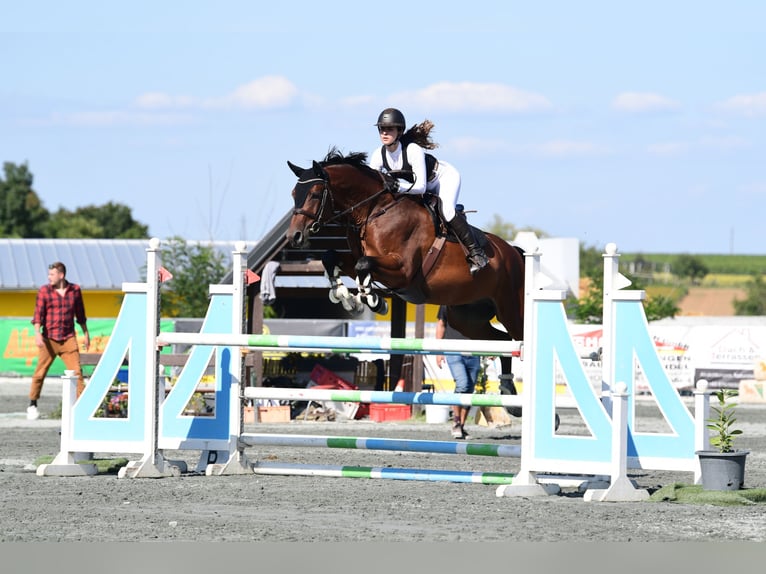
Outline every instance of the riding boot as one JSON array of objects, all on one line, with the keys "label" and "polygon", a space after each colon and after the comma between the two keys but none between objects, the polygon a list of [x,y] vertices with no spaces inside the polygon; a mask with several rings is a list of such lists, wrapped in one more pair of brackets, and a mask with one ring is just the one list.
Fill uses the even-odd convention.
[{"label": "riding boot", "polygon": [[470,274],[474,274],[487,265],[488,259],[484,251],[477,242],[466,220],[459,214],[456,215],[448,224],[455,234],[460,242],[468,249],[469,253],[468,258],[470,262]]}]

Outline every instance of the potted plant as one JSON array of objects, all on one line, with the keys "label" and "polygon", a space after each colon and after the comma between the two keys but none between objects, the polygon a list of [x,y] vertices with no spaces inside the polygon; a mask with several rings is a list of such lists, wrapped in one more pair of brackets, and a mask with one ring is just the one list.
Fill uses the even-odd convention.
[{"label": "potted plant", "polygon": [[743,488],[746,458],[749,450],[734,449],[734,441],[735,437],[742,434],[742,430],[733,428],[735,421],[735,405],[730,400],[738,395],[738,391],[731,389],[717,389],[713,394],[717,400],[717,404],[710,407],[714,415],[707,419],[707,428],[713,432],[710,438],[710,444],[716,450],[704,450],[696,451],[700,464],[703,489],[708,490],[738,490]]}]

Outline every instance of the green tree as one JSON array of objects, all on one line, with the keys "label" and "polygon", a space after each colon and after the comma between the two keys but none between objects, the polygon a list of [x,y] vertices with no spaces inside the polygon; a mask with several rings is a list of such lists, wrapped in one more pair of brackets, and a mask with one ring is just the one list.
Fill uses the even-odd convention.
[{"label": "green tree", "polygon": [[746,298],[743,300],[733,300],[735,315],[742,316],[761,316],[766,315],[766,283],[764,283],[762,274],[754,274],[751,282],[746,285]]},{"label": "green tree", "polygon": [[[597,275],[592,271],[589,277],[591,287],[572,307],[571,313],[574,317],[576,322],[587,324],[603,324],[603,273]],[[674,316],[680,311],[673,299],[663,295],[648,296],[644,302],[644,309],[648,322]],[[637,278],[626,276],[631,282],[631,289],[641,290],[646,288],[644,282]]]},{"label": "green tree", "polygon": [[599,278],[603,283],[603,255],[604,249],[593,246],[585,246],[581,241],[579,249],[579,258],[580,276],[592,279]]},{"label": "green tree", "polygon": [[109,202],[101,206],[93,205],[76,208],[73,212],[62,207],[52,215],[46,227],[46,236],[54,238],[97,238],[120,239],[139,239],[148,238],[148,226],[142,224],[133,219],[131,208],[119,203]]},{"label": "green tree", "polygon": [[0,178],[0,236],[5,237],[32,238],[43,237],[43,228],[50,215],[33,189],[33,176],[26,163],[19,165],[9,162],[3,164],[4,178]]},{"label": "green tree", "polygon": [[653,321],[668,317],[674,317],[680,310],[672,298],[662,295],[655,295],[647,298],[644,303],[645,313],[648,321]]},{"label": "green tree", "polygon": [[700,258],[687,254],[683,254],[676,257],[672,267],[674,274],[681,278],[689,278],[694,283],[698,283],[709,273],[709,269]]},{"label": "green tree", "polygon": [[227,271],[224,256],[210,245],[198,244],[190,244],[180,237],[172,237],[160,247],[162,265],[174,276],[161,288],[161,307],[163,316],[170,317],[200,318],[205,316],[209,301],[209,285],[219,283]]},{"label": "green tree", "polygon": [[590,286],[583,296],[570,306],[570,313],[574,316],[575,322],[586,324],[601,324],[603,320],[603,273],[588,277]]},{"label": "green tree", "polygon": [[531,231],[535,233],[538,238],[548,237],[547,233],[541,230],[529,226],[521,228],[517,228],[514,224],[504,221],[500,215],[494,214],[491,223],[486,227],[486,231],[508,241],[512,241],[518,232],[523,231]]}]

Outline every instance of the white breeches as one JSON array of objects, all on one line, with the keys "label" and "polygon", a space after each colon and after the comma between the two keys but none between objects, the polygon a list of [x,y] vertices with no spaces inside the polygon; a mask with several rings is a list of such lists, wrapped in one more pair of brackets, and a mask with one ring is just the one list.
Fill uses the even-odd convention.
[{"label": "white breeches", "polygon": [[427,190],[439,196],[442,204],[442,210],[445,220],[449,222],[455,217],[455,205],[457,204],[461,185],[461,179],[458,170],[448,163],[439,160],[438,166],[435,179],[427,184]]}]

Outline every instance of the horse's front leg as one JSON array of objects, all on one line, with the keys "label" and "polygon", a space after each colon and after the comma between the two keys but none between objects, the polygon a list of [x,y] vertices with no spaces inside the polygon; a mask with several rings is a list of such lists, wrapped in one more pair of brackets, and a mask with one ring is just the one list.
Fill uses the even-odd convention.
[{"label": "horse's front leg", "polygon": [[360,300],[363,300],[372,311],[379,314],[385,314],[389,311],[387,301],[372,289],[372,279],[373,261],[368,257],[361,257],[355,266],[356,274],[356,281],[359,291]]},{"label": "horse's front leg", "polygon": [[364,304],[360,295],[353,295],[344,284],[341,277],[343,271],[342,267],[344,263],[339,256],[334,250],[328,250],[322,257],[322,263],[325,270],[325,274],[330,283],[329,299],[335,304],[341,303],[345,310],[355,314],[362,313]]}]

